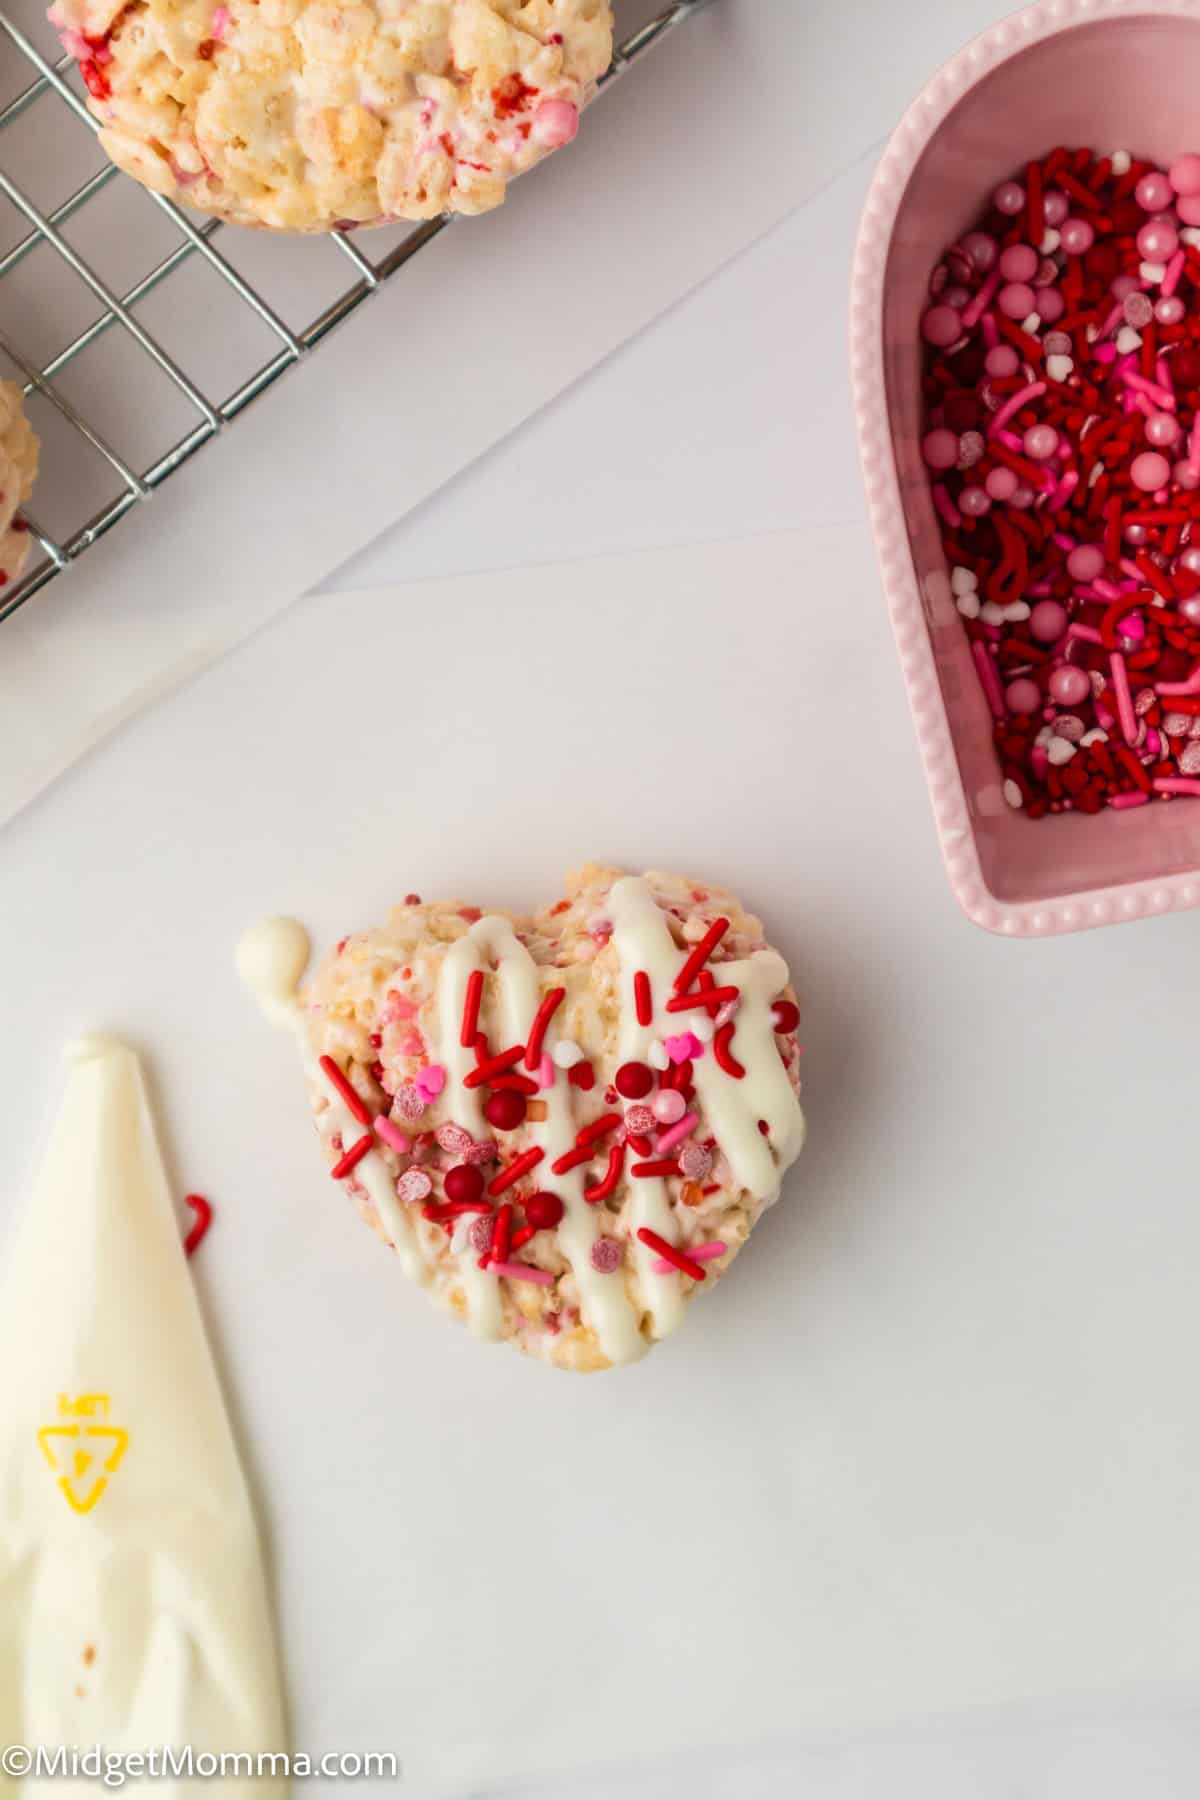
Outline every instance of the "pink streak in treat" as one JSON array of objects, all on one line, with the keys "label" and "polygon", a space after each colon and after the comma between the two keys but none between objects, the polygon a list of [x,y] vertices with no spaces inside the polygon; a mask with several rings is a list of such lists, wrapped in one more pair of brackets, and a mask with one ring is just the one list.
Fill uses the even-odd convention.
[{"label": "pink streak in treat", "polygon": [[521,1262],[490,1262],[489,1271],[496,1275],[546,1286],[554,1285],[555,1277],[549,1272]]},{"label": "pink streak in treat", "polygon": [[384,1115],[377,1115],[373,1122],[374,1130],[381,1140],[399,1154],[407,1154],[411,1148],[411,1140],[404,1134]]},{"label": "pink streak in treat", "polygon": [[699,1123],[699,1115],[695,1113],[688,1113],[675,1124],[658,1136],[654,1145],[654,1152],[656,1156],[666,1153],[680,1143],[696,1129]]},{"label": "pink streak in treat", "polygon": [[535,141],[544,148],[555,149],[572,141],[577,134],[579,122],[579,110],[573,103],[559,99],[548,99],[541,102],[534,112],[532,123],[532,135]]},{"label": "pink streak in treat", "polygon": [[[685,1253],[695,1261],[703,1262],[716,1259],[725,1253],[728,1247],[724,1241],[715,1240],[702,1245],[687,1248]],[[674,1265],[662,1259],[658,1259],[652,1264],[653,1272],[660,1274],[668,1274],[676,1271]]]},{"label": "pink streak in treat", "polygon": [[209,36],[218,41],[222,40],[231,20],[231,15],[229,9],[223,5],[215,7],[210,17]]}]

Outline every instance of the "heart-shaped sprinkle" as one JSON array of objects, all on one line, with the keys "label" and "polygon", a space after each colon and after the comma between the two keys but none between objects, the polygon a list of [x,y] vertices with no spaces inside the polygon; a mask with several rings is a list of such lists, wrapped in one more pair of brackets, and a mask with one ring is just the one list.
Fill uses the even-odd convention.
[{"label": "heart-shaped sprinkle", "polygon": [[417,1074],[414,1085],[427,1104],[436,1098],[443,1091],[446,1081],[446,1069],[440,1064],[431,1064]]},{"label": "heart-shaped sprinkle", "polygon": [[399,1199],[404,1202],[421,1202],[432,1192],[432,1182],[430,1176],[423,1169],[410,1168],[397,1179],[396,1192]]},{"label": "heart-shaped sprinkle", "polygon": [[665,1048],[670,1062],[677,1066],[702,1054],[703,1046],[690,1030],[686,1032],[670,1036],[665,1039]]}]

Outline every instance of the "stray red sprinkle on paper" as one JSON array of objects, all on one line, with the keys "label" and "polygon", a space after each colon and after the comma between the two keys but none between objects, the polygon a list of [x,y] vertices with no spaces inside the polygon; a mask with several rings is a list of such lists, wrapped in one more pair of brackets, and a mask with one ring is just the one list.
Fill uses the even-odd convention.
[{"label": "stray red sprinkle on paper", "polygon": [[192,1256],[206,1235],[212,1220],[212,1208],[210,1203],[204,1196],[197,1194],[187,1194],[184,1203],[193,1210],[195,1217],[184,1241],[184,1251],[188,1259]]}]

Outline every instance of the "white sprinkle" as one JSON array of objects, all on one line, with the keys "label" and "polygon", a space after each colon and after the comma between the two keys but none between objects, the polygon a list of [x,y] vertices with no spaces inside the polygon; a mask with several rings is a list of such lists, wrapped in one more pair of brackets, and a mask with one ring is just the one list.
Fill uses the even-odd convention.
[{"label": "white sprinkle", "polygon": [[1045,748],[1049,763],[1056,766],[1063,766],[1072,759],[1076,753],[1077,746],[1055,734]]},{"label": "white sprinkle", "polygon": [[1060,234],[1056,228],[1047,228],[1041,244],[1041,254],[1050,255],[1059,248],[1061,241]]},{"label": "white sprinkle", "polygon": [[709,1043],[715,1035],[715,1022],[706,1014],[701,1013],[693,1019],[688,1027],[696,1038],[703,1043]]},{"label": "white sprinkle", "polygon": [[956,603],[957,609],[964,618],[977,618],[981,610],[981,605],[977,591],[968,591],[959,595]]},{"label": "white sprinkle", "polygon": [[1036,734],[1035,743],[1038,747],[1046,748],[1055,736],[1052,726],[1046,725]]},{"label": "white sprinkle", "polygon": [[1200,228],[1190,227],[1181,228],[1178,235],[1182,243],[1192,246],[1200,245]]},{"label": "white sprinkle", "polygon": [[452,1254],[461,1255],[470,1247],[470,1228],[474,1217],[479,1215],[462,1216],[458,1221],[451,1238],[450,1247]]},{"label": "white sprinkle", "polygon": [[1046,363],[1047,373],[1054,382],[1064,383],[1074,370],[1074,361],[1070,356],[1062,354],[1048,356]]},{"label": "white sprinkle", "polygon": [[951,571],[951,590],[957,597],[978,587],[978,578],[974,571],[962,565],[956,565]]},{"label": "white sprinkle", "polygon": [[1131,154],[1124,150],[1114,150],[1110,157],[1111,170],[1114,175],[1122,175],[1128,172],[1131,165]]},{"label": "white sprinkle", "polygon": [[1139,266],[1140,277],[1154,285],[1160,284],[1166,275],[1166,264],[1144,261]]},{"label": "white sprinkle", "polygon": [[1080,746],[1086,746],[1096,742],[1108,742],[1108,734],[1097,726],[1084,734],[1080,741]]},{"label": "white sprinkle", "polygon": [[552,1052],[552,1059],[556,1066],[564,1070],[569,1069],[584,1059],[584,1052],[576,1043],[568,1039],[560,1039],[554,1046]]},{"label": "white sprinkle", "polygon": [[1009,806],[1014,809],[1020,809],[1023,805],[1023,796],[1020,788],[1016,782],[1010,778],[1004,780],[1003,787],[1004,797]]},{"label": "white sprinkle", "polygon": [[1018,601],[1007,604],[1003,609],[1003,615],[1006,622],[1018,622],[1029,618],[1031,614],[1031,609],[1025,601]]},{"label": "white sprinkle", "polygon": [[1022,328],[1027,334],[1035,335],[1040,331],[1042,323],[1041,316],[1034,310],[1022,321]]},{"label": "white sprinkle", "polygon": [[1095,343],[1099,336],[1099,327],[1094,324],[1089,324],[1085,330],[1086,341],[1090,344]]},{"label": "white sprinkle", "polygon": [[1005,619],[1005,611],[1004,607],[994,602],[984,602],[980,610],[980,616],[985,624],[1001,626]]},{"label": "white sprinkle", "polygon": [[1090,488],[1096,485],[1097,482],[1105,471],[1102,463],[1097,461],[1092,469],[1088,479],[1088,487]]},{"label": "white sprinkle", "polygon": [[647,1054],[647,1060],[653,1068],[662,1071],[670,1066],[670,1058],[664,1044],[656,1040],[651,1045]]},{"label": "white sprinkle", "polygon": [[1127,354],[1141,346],[1143,340],[1140,334],[1127,324],[1119,332],[1116,339],[1116,347],[1119,354]]}]

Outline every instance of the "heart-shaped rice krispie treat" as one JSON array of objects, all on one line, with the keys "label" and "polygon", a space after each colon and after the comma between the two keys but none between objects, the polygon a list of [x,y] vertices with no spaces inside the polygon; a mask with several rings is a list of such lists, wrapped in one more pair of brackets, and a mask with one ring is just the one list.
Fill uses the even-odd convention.
[{"label": "heart-shaped rice krispie treat", "polygon": [[612,55],[612,15],[605,0],[215,0],[58,0],[49,10],[67,51],[78,59],[105,150],[120,167],[155,191],[232,221],[294,232],[485,211],[503,202],[507,182],[574,137],[579,119]]},{"label": "heart-shaped rice krispie treat", "polygon": [[567,877],[565,898],[532,918],[490,913],[456,902],[425,904],[411,895],[384,927],[345,938],[296,998],[309,940],[295,920],[269,920],[242,939],[238,968],[272,1013],[298,1031],[319,1135],[334,1178],[346,1184],[365,1220],[396,1250],[407,1273],[485,1339],[508,1339],[526,1352],[563,1368],[588,1371],[634,1360],[678,1325],[691,1298],[724,1275],[805,1141],[798,1092],[798,1009],[786,966],[734,897],[706,885],[654,871],[639,878],[592,866]]},{"label": "heart-shaped rice krispie treat", "polygon": [[15,383],[0,381],[0,589],[19,574],[29,554],[33,537],[25,524],[16,517],[17,511],[30,497],[37,474],[39,442],[23,412],[21,388]]}]

